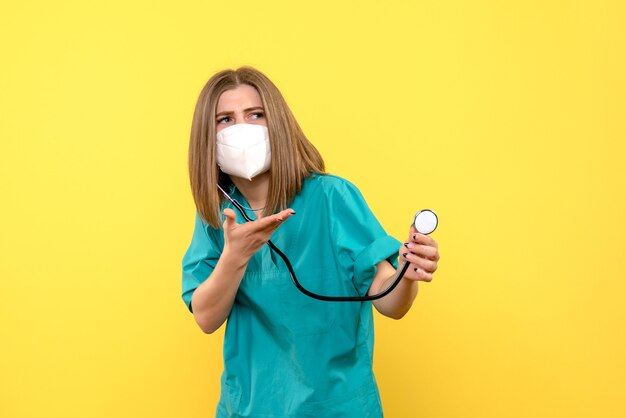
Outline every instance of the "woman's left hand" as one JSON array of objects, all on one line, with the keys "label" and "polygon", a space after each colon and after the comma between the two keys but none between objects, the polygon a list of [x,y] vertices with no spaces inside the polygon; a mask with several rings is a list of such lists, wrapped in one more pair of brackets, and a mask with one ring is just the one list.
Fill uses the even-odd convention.
[{"label": "woman's left hand", "polygon": [[400,248],[400,261],[409,261],[410,265],[406,272],[404,277],[410,280],[430,282],[433,278],[434,273],[438,267],[438,262],[440,258],[438,246],[437,242],[430,236],[418,233],[414,226],[411,226],[409,238]]}]

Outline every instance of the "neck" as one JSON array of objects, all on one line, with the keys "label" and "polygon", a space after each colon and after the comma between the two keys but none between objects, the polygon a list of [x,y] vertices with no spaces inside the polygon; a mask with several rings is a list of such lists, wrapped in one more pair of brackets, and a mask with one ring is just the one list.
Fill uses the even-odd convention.
[{"label": "neck", "polygon": [[[246,179],[233,176],[230,176],[232,181],[245,198],[251,208],[256,209],[264,208],[266,205],[269,187],[269,178],[270,180],[269,172],[265,172],[253,178],[251,181]],[[257,213],[258,216],[261,213]]]}]

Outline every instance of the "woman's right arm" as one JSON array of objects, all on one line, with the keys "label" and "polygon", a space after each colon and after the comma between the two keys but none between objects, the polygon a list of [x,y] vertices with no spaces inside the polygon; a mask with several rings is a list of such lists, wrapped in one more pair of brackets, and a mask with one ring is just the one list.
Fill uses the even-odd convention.
[{"label": "woman's right arm", "polygon": [[225,248],[209,278],[202,283],[194,292],[191,301],[194,317],[202,331],[209,334],[214,332],[223,324],[230,313],[235,297],[238,288],[240,284],[248,262]]},{"label": "woman's right arm", "polygon": [[224,209],[226,219],[223,225],[224,231],[224,249],[213,271],[207,279],[195,289],[191,300],[192,310],[196,321],[204,333],[212,333],[220,327],[228,317],[232,308],[236,294],[250,259],[270,238],[273,232],[289,217],[296,213],[292,209],[287,209],[277,214],[242,224],[237,224],[235,214],[232,209]]}]

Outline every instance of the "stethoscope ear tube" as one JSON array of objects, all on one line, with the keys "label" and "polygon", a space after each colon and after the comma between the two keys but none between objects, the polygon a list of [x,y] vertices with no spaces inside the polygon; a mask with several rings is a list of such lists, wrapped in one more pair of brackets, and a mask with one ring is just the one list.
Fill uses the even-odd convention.
[{"label": "stethoscope ear tube", "polygon": [[303,287],[297,279],[292,266],[289,260],[271,241],[266,242],[270,247],[285,263],[290,274],[293,283],[301,292],[310,297],[319,300],[337,302],[359,302],[376,300],[384,297],[394,290],[401,280],[409,267],[409,263],[406,261],[402,269],[396,276],[392,284],[385,290],[374,295],[360,296],[329,296],[317,294],[310,291]]},{"label": "stethoscope ear tube", "polygon": [[[304,294],[312,298],[323,301],[342,302],[360,302],[377,300],[384,297],[394,290],[404,276],[410,264],[411,263],[405,262],[401,270],[396,275],[391,285],[386,289],[374,295],[360,296],[331,296],[321,295],[310,291],[302,286],[297,279],[295,272],[287,256],[270,240],[266,243],[284,262],[289,272],[292,281],[298,290]],[[241,213],[245,220],[251,222],[252,220],[245,212],[243,207],[234,199],[230,196],[218,185],[217,186],[226,197],[238,210]],[[418,212],[414,220],[414,224],[417,225],[417,221],[419,213],[429,212],[436,217],[433,211],[427,210]],[[430,220],[427,224],[432,227],[432,217],[428,215]],[[419,233],[423,233],[419,229],[415,226]],[[436,220],[434,225],[433,232],[436,227]]]}]

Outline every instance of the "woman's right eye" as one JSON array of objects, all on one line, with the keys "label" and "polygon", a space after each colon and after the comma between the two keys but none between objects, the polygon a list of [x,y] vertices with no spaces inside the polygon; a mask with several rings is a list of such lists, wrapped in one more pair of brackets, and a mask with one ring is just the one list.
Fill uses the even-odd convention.
[{"label": "woman's right eye", "polygon": [[217,123],[219,124],[228,123],[230,121],[230,117],[221,117],[217,119]]}]

